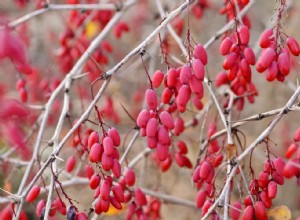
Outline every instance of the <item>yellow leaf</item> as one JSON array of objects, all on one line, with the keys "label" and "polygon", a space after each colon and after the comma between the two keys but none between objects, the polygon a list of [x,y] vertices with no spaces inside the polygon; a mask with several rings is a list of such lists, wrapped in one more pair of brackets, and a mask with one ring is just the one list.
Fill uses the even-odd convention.
[{"label": "yellow leaf", "polygon": [[122,204],[122,209],[120,210],[116,209],[115,207],[110,204],[110,206],[108,212],[104,213],[107,215],[111,216],[116,215],[120,215],[126,208],[125,204]]},{"label": "yellow leaf", "polygon": [[87,37],[91,39],[92,38],[100,31],[100,27],[99,23],[93,21],[89,21],[91,22],[88,22],[85,28],[85,32]]},{"label": "yellow leaf", "polygon": [[278,206],[268,211],[267,216],[268,214],[268,219],[271,220],[290,220],[291,218],[291,213],[290,209],[286,206]]}]

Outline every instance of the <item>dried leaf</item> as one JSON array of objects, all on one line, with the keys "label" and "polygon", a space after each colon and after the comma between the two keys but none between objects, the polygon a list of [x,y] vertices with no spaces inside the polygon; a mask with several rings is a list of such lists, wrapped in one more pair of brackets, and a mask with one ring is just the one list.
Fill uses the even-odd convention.
[{"label": "dried leaf", "polygon": [[290,220],[291,218],[291,213],[290,209],[286,206],[278,206],[268,211],[267,216],[268,214],[268,219],[271,220]]}]

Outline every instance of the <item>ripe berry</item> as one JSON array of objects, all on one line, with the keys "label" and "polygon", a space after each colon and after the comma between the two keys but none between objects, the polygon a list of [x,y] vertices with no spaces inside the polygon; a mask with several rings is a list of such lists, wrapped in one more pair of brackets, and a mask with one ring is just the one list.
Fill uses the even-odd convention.
[{"label": "ripe berry", "polygon": [[241,44],[248,45],[250,37],[250,35],[248,27],[243,25],[244,26],[241,26],[238,30],[241,43]]},{"label": "ripe berry", "polygon": [[204,190],[200,190],[197,195],[196,198],[196,204],[197,208],[202,208],[205,202],[206,198],[206,191]]},{"label": "ripe berry", "polygon": [[240,203],[240,202],[237,201],[233,203],[233,207],[230,208],[230,216],[232,219],[233,220],[238,220],[240,216],[242,208],[242,207]]},{"label": "ripe berry", "polygon": [[247,47],[246,49],[245,47],[244,53],[243,51],[245,58],[250,65],[254,65],[255,63],[255,55],[253,49],[249,47]]},{"label": "ripe berry", "polygon": [[136,188],[134,191],[134,194],[135,200],[138,206],[143,207],[141,206],[147,205],[147,200],[145,195],[140,188]]},{"label": "ripe berry", "polygon": [[145,99],[149,109],[151,110],[155,110],[157,107],[157,103],[158,103],[156,94],[154,90],[152,89],[147,89],[146,92]]},{"label": "ripe berry", "polygon": [[103,151],[103,146],[101,144],[97,143],[96,143],[92,145],[90,153],[90,161],[93,162],[100,162],[102,157],[103,152],[104,150]]},{"label": "ripe berry", "polygon": [[202,81],[204,80],[204,76],[205,72],[203,63],[200,61],[202,60],[196,59],[195,58],[192,64],[193,72],[197,79],[201,80]]},{"label": "ripe berry", "polygon": [[113,143],[114,146],[117,147],[120,145],[121,141],[120,135],[117,129],[113,127],[109,129],[108,132],[108,136],[112,139]]},{"label": "ripe berry", "polygon": [[159,87],[161,83],[164,78],[164,74],[161,70],[157,70],[153,75],[152,80],[152,84],[154,88],[158,88]]},{"label": "ripe berry", "polygon": [[274,199],[276,197],[277,191],[277,183],[273,181],[271,181],[268,183],[267,192],[268,196],[270,199]]},{"label": "ripe berry", "polygon": [[272,40],[273,40],[272,38],[273,34],[274,34],[272,29],[268,29],[264,31],[261,36],[259,40],[259,43],[262,48],[266,48],[270,46],[271,39]]},{"label": "ripe berry", "polygon": [[93,132],[89,135],[88,142],[88,148],[91,149],[92,145],[96,143],[99,143],[99,136],[97,132]]},{"label": "ripe berry", "polygon": [[36,185],[34,186],[33,186],[31,190],[29,192],[26,198],[26,202],[32,202],[39,196],[40,192],[40,187]]},{"label": "ripe berry", "polygon": [[288,37],[286,41],[288,47],[291,52],[294,56],[299,56],[300,54],[300,47],[298,42],[292,37]]},{"label": "ripe berry", "polygon": [[107,200],[109,199],[110,190],[111,186],[108,180],[106,180],[102,182],[100,188],[100,194],[102,199]]},{"label": "ripe berry", "polygon": [[158,124],[159,124],[158,120],[155,118],[150,118],[148,122],[147,121],[146,130],[146,135],[149,137],[155,137],[157,133]]},{"label": "ripe berry", "polygon": [[230,37],[225,37],[227,38],[224,38],[221,44],[220,49],[220,54],[224,56],[227,55],[230,51],[230,49],[233,43]]},{"label": "ripe berry", "polygon": [[276,53],[274,49],[272,48],[266,48],[261,54],[261,55],[258,60],[256,64],[256,67],[257,71],[261,73],[265,71],[270,65],[273,61],[276,55]]},{"label": "ripe berry", "polygon": [[114,147],[112,139],[109,137],[105,137],[103,140],[103,144],[104,152],[107,156],[111,156],[112,155],[114,151]]},{"label": "ripe berry", "polygon": [[74,156],[70,156],[72,157],[69,157],[66,163],[66,171],[68,172],[72,172],[76,164],[76,157]]},{"label": "ripe berry", "polygon": [[209,173],[211,170],[211,165],[206,161],[204,161],[201,166],[200,172],[199,174],[200,178],[204,179],[204,180],[208,177]]},{"label": "ripe berry", "polygon": [[95,174],[91,177],[90,182],[90,187],[91,189],[95,189],[99,186],[101,179],[101,177],[97,174]]},{"label": "ripe berry", "polygon": [[285,155],[287,159],[288,158],[291,158],[296,151],[297,151],[298,147],[299,146],[295,143],[292,143],[287,150]]},{"label": "ripe berry", "polygon": [[265,206],[264,206],[263,202],[259,201],[254,204],[254,209],[256,218],[262,220],[266,220],[268,219]]},{"label": "ripe berry", "polygon": [[195,46],[193,53],[194,58],[199,59],[200,59],[204,66],[205,65],[208,63],[207,53],[204,47],[200,44],[199,44]]},{"label": "ripe berry", "polygon": [[137,118],[137,125],[141,128],[145,128],[149,119],[150,119],[150,115],[149,111],[144,109],[145,110],[142,110],[139,114]]},{"label": "ripe berry", "polygon": [[125,170],[125,171],[124,175],[126,184],[129,186],[133,186],[135,182],[135,173],[132,169],[128,168]]},{"label": "ripe berry", "polygon": [[115,185],[112,189],[112,191],[115,197],[119,202],[123,203],[124,201],[124,192],[122,187],[119,183],[118,185]]},{"label": "ripe berry", "polygon": [[160,116],[161,123],[169,130],[175,129],[174,128],[174,121],[170,113],[166,111],[162,111],[164,112],[161,112],[159,118]]},{"label": "ripe berry", "polygon": [[244,212],[242,216],[242,220],[253,220],[254,218],[254,208],[251,206],[247,206],[245,210],[244,211]]}]

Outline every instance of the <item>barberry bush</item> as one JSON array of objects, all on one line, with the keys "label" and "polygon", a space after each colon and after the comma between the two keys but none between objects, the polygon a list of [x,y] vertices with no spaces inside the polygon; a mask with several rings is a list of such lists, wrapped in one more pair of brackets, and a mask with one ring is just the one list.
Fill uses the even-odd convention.
[{"label": "barberry bush", "polygon": [[300,46],[299,22],[300,4],[295,0],[258,1],[252,0],[151,0],[2,0],[0,4],[0,109],[0,219],[63,219],[74,220],[97,219],[231,219],[235,220],[296,219],[300,214],[299,198],[300,170],[300,97],[300,90],[298,81]]}]

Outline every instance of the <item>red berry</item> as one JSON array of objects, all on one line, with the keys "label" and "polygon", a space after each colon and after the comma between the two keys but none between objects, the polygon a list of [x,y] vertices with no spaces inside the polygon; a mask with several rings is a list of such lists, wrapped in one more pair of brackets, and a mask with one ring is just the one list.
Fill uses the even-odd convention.
[{"label": "red berry", "polygon": [[107,156],[111,156],[114,152],[114,147],[112,139],[109,137],[105,137],[103,140],[103,144],[104,152]]},{"label": "red berry", "polygon": [[159,124],[158,120],[155,118],[150,118],[147,124],[146,129],[146,135],[149,137],[155,137],[157,133],[158,124]]},{"label": "red berry", "polygon": [[221,44],[220,49],[220,54],[224,56],[228,54],[229,54],[230,50],[231,47],[233,43],[230,37],[225,37],[227,38],[224,38]]},{"label": "red berry", "polygon": [[186,145],[185,142],[180,140],[180,141],[177,142],[177,144],[178,150],[180,154],[187,154],[188,150]]},{"label": "red berry", "polygon": [[277,183],[273,181],[271,181],[268,183],[267,192],[268,196],[270,199],[274,199],[276,197],[277,191]]},{"label": "red berry", "polygon": [[174,128],[174,121],[170,113],[166,111],[164,111],[160,113],[160,119],[162,124],[169,130],[175,129]]},{"label": "red berry", "polygon": [[281,74],[285,76],[289,74],[290,70],[290,59],[288,53],[289,52],[284,51],[280,53],[277,59],[278,67],[279,70]]},{"label": "red berry", "polygon": [[114,176],[114,177],[119,178],[121,175],[121,166],[118,160],[116,159],[114,159],[113,162],[112,172]]},{"label": "red berry", "polygon": [[244,199],[244,205],[247,206],[252,206],[253,204],[252,200],[250,195],[247,195]]},{"label": "red berry", "polygon": [[180,75],[180,82],[183,84],[188,84],[190,80],[192,74],[191,67],[189,65],[185,65],[181,68]]},{"label": "red berry", "polygon": [[202,216],[204,216],[207,212],[210,207],[211,207],[212,203],[210,200],[206,200],[202,208]]},{"label": "red berry", "polygon": [[95,174],[91,177],[90,182],[90,187],[91,189],[95,189],[99,186],[101,179],[101,177],[97,174]]},{"label": "red berry", "polygon": [[167,78],[167,83],[168,87],[175,87],[176,85],[176,83],[178,75],[177,71],[173,68],[172,68],[168,71]]},{"label": "red berry", "polygon": [[102,157],[103,152],[104,150],[103,151],[103,146],[101,144],[97,143],[96,143],[92,145],[91,150],[89,155],[90,157],[90,161],[93,162],[100,162]]},{"label": "red berry", "polygon": [[190,87],[193,93],[196,95],[197,99],[202,99],[204,95],[204,90],[202,81],[197,79],[198,78],[194,75],[192,75],[190,82]]},{"label": "red berry", "polygon": [[206,198],[206,191],[204,190],[200,190],[197,195],[196,198],[196,204],[197,208],[202,208],[205,202]]},{"label": "red berry", "polygon": [[162,94],[162,102],[165,104],[169,104],[169,102],[170,102],[173,95],[173,93],[171,89],[167,88],[165,88]]},{"label": "red berry", "polygon": [[238,30],[241,43],[241,44],[248,45],[250,37],[250,35],[248,27],[243,25],[244,26],[241,26]]},{"label": "red berry", "polygon": [[288,158],[291,158],[296,151],[297,151],[298,147],[299,146],[295,143],[292,143],[287,150],[285,155],[287,159]]},{"label": "red berry", "polygon": [[93,176],[94,172],[94,171],[91,165],[87,164],[85,167],[85,172],[87,176],[89,179]]},{"label": "red berry", "polygon": [[88,219],[87,215],[83,212],[78,212],[76,215],[76,219],[74,220],[88,220]]},{"label": "red berry", "polygon": [[299,56],[300,54],[300,48],[299,44],[296,40],[296,39],[292,37],[288,37],[286,41],[288,47],[291,52],[294,56]]},{"label": "red berry", "polygon": [[93,132],[89,135],[88,142],[88,148],[91,149],[92,145],[96,143],[99,143],[99,136],[97,132]]},{"label": "red berry", "polygon": [[44,200],[40,200],[36,206],[36,213],[37,217],[39,217],[40,218],[43,212],[43,208],[44,209],[46,205],[46,201]]},{"label": "red berry", "polygon": [[151,110],[155,110],[157,107],[157,103],[158,103],[156,94],[154,90],[152,89],[147,89],[146,92],[145,99],[149,109]]},{"label": "red berry", "polygon": [[167,159],[168,155],[169,149],[168,150],[169,147],[160,143],[158,143],[156,148],[157,156],[160,161],[163,161]]},{"label": "red berry", "polygon": [[244,212],[242,216],[242,220],[253,220],[254,218],[254,208],[251,206],[247,206],[245,210],[244,211]]},{"label": "red berry", "polygon": [[109,129],[108,132],[108,136],[112,139],[113,143],[114,146],[117,147],[120,145],[121,141],[120,135],[117,129],[113,127]]},{"label": "red berry", "polygon": [[193,72],[197,79],[201,80],[202,82],[204,79],[205,72],[203,62],[202,64],[201,60],[197,59],[194,59],[193,64],[192,62]]},{"label": "red berry", "polygon": [[258,72],[262,73],[263,72],[270,66],[274,59],[276,55],[276,53],[274,49],[272,48],[266,48],[261,54],[261,55],[258,60],[256,64],[256,68]]},{"label": "red berry", "polygon": [[175,120],[174,134],[178,136],[179,135],[184,131],[185,127],[183,119],[179,117],[178,116]]},{"label": "red berry", "polygon": [[101,160],[102,166],[102,168],[106,171],[108,171],[112,169],[113,167],[114,161],[112,157],[113,156],[109,156],[104,153],[103,152]]},{"label": "red berry", "polygon": [[262,171],[259,173],[258,181],[258,185],[263,189],[266,187],[267,187],[269,176],[268,174]]},{"label": "red berry", "polygon": [[284,167],[283,172],[284,177],[288,178],[292,178],[293,176],[298,175],[300,174],[300,170],[297,166],[296,168],[297,163],[299,166],[300,162],[295,158],[291,160],[286,163]]},{"label": "red berry", "polygon": [[244,53],[245,58],[250,65],[254,65],[255,63],[256,58],[255,60],[255,54],[252,48],[248,47],[245,48],[243,53]]},{"label": "red berry", "polygon": [[115,185],[112,189],[112,191],[115,197],[119,202],[123,203],[124,201],[124,192],[122,187],[119,183],[118,185]]},{"label": "red berry", "polygon": [[135,182],[135,173],[132,169],[128,168],[125,170],[125,171],[124,175],[126,184],[129,186],[133,186]]},{"label": "red berry", "polygon": [[145,128],[149,119],[150,119],[150,115],[149,111],[144,109],[145,110],[142,110],[139,114],[137,118],[137,125],[141,128]]},{"label": "red berry", "polygon": [[207,53],[204,47],[200,44],[199,44],[195,46],[193,53],[194,58],[199,59],[200,59],[204,66],[205,65],[208,63]]},{"label": "red berry", "polygon": [[225,59],[223,63],[223,68],[226,70],[228,70],[232,68],[236,63],[236,61],[238,57],[236,53],[234,52],[232,52],[228,54]]},{"label": "red berry", "polygon": [[66,171],[68,172],[72,172],[76,164],[76,157],[74,156],[70,156],[72,157],[69,157],[66,163]]},{"label": "red berry", "polygon": [[153,75],[152,80],[152,84],[154,88],[158,88],[159,87],[161,83],[164,78],[164,74],[161,70],[157,70]]},{"label": "red berry", "polygon": [[111,197],[110,200],[110,202],[113,206],[114,207],[119,210],[123,209],[122,208],[122,205],[121,204],[115,197]]},{"label": "red berry", "polygon": [[273,61],[270,66],[269,66],[267,71],[266,74],[266,78],[268,81],[272,81],[275,80],[278,74],[278,66],[276,61]]},{"label": "red berry", "polygon": [[28,194],[26,198],[26,202],[30,202],[28,203],[32,202],[39,196],[40,192],[40,187],[36,185],[32,187]]},{"label": "red berry", "polygon": [[134,192],[135,202],[136,200],[137,205],[141,207],[147,205],[147,200],[145,195],[140,188],[136,188]]},{"label": "red berry", "polygon": [[259,201],[254,204],[255,215],[257,219],[262,220],[266,220],[268,219],[266,209],[263,203],[264,202]]},{"label": "red berry", "polygon": [[276,158],[273,160],[273,164],[277,172],[281,175],[283,174],[283,170],[285,165],[285,160],[284,162],[283,158],[279,157],[277,158]]},{"label": "red berry", "polygon": [[204,179],[204,180],[208,177],[209,173],[210,172],[212,167],[211,166],[207,161],[204,161],[201,166],[200,172],[199,174],[200,178]]},{"label": "red berry", "polygon": [[232,219],[233,220],[238,220],[240,216],[242,208],[241,204],[239,204],[241,203],[237,201],[235,202],[234,202],[232,206],[234,206],[230,208],[230,216]]},{"label": "red berry", "polygon": [[171,143],[171,141],[168,130],[163,126],[161,124],[158,128],[158,142],[163,145],[168,145],[168,147]]},{"label": "red berry", "polygon": [[272,40],[274,39],[272,38],[273,34],[274,34],[272,29],[268,29],[264,31],[261,36],[259,40],[259,43],[262,48],[266,48],[270,46],[271,39]]},{"label": "red berry", "polygon": [[108,180],[106,180],[102,182],[100,188],[100,194],[102,199],[107,200],[109,199],[110,189],[111,189],[111,185]]}]

